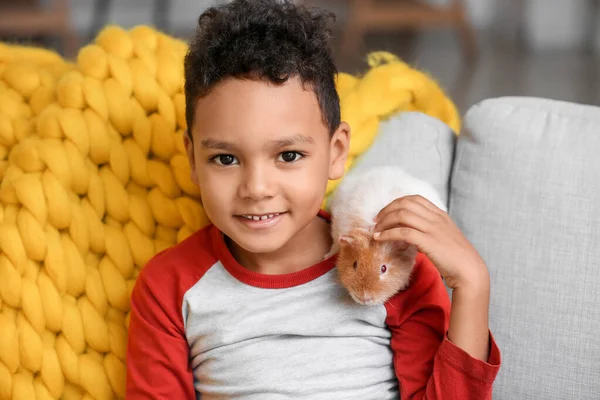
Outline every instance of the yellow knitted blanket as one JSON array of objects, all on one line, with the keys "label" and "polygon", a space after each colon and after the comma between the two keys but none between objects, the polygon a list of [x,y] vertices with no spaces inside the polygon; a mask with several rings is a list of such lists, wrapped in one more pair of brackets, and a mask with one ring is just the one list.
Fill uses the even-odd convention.
[{"label": "yellow knitted blanket", "polygon": [[[187,44],[144,25],[128,30],[109,25],[90,44],[80,50],[73,63],[48,50],[0,44],[0,399],[111,399],[124,397],[126,372],[125,363],[130,292],[141,268],[155,254],[209,223],[198,200],[200,190],[192,184],[181,138],[185,128],[182,62]],[[455,106],[433,80],[387,53],[374,53],[369,56],[369,68],[361,78],[341,73],[337,82],[343,119],[349,122],[353,132],[347,170],[355,157],[371,146],[381,120],[404,110],[418,110],[440,119],[458,133],[461,124]],[[331,194],[338,182],[331,181],[326,192]]]}]

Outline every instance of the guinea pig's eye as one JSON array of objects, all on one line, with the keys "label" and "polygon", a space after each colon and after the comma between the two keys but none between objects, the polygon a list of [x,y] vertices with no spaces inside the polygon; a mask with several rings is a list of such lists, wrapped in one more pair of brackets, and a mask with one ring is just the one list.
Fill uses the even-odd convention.
[{"label": "guinea pig's eye", "polygon": [[385,264],[383,266],[382,264],[380,268],[381,274],[383,274],[387,271],[387,267]]},{"label": "guinea pig's eye", "polygon": [[356,269],[357,267],[357,261],[354,261],[353,264],[353,268]]}]

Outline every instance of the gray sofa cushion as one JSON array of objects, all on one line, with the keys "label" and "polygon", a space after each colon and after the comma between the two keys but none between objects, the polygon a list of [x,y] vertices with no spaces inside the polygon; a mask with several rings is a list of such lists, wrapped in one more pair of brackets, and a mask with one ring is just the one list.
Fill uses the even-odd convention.
[{"label": "gray sofa cushion", "polygon": [[452,165],[456,136],[447,125],[439,120],[419,112],[405,112],[391,118],[381,124],[379,132],[369,149],[356,159],[352,168],[348,173],[365,170],[375,166],[388,165],[400,166],[413,175],[428,182],[434,186],[440,194],[443,201],[447,203],[449,191],[449,178]]},{"label": "gray sofa cushion", "polygon": [[464,129],[459,138],[451,181],[450,214],[486,260],[492,276],[491,328],[500,346],[503,362],[494,390],[494,400],[600,399],[600,393],[600,258],[600,108],[532,98],[501,98],[487,100],[473,107],[466,115]]}]

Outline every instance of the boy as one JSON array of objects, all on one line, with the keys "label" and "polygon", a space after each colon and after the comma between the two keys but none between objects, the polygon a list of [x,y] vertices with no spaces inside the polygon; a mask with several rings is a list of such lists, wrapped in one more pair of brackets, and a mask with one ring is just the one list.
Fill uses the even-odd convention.
[{"label": "boy", "polygon": [[[320,210],[328,179],[342,178],[350,137],[350,127],[340,120],[339,100],[334,83],[336,71],[328,45],[329,16],[273,0],[236,0],[226,5],[209,9],[200,17],[198,30],[185,61],[185,85],[188,132],[185,142],[195,183],[201,188],[203,207],[213,224],[153,258],[141,272],[132,295],[127,365],[127,399],[396,399],[489,399],[500,362],[500,353],[488,328],[489,274],[483,261],[446,214],[421,197],[406,197],[392,202],[377,216],[377,240],[396,240],[415,244],[420,251],[410,287],[381,306],[361,306],[352,301],[336,279],[335,256],[322,260],[332,244],[327,214]],[[451,305],[440,274],[454,291]]]}]

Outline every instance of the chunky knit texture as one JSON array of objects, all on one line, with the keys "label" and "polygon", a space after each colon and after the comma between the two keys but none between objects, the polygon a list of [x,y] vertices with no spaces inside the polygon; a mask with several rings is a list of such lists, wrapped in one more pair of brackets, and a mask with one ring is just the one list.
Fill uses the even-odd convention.
[{"label": "chunky knit texture", "polygon": [[[129,304],[129,297],[139,271],[152,256],[209,223],[199,201],[199,189],[192,184],[182,139],[185,126],[182,61],[188,45],[144,25],[127,31],[117,26],[108,26],[70,62],[47,50],[0,43],[0,399],[111,399],[124,397],[126,370],[125,365]],[[461,125],[455,106],[433,80],[387,53],[369,54],[370,67],[362,78],[340,73],[337,81],[342,117],[353,130],[347,167],[370,146],[378,131],[380,121],[396,113],[407,110],[424,112],[443,121],[458,133]],[[329,182],[327,195],[334,190],[339,181]]]}]

